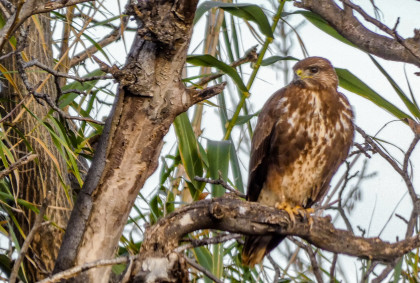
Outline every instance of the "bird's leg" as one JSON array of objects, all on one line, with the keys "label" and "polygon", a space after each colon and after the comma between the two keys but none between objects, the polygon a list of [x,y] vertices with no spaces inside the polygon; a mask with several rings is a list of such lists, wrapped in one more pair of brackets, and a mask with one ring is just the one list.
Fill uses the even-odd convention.
[{"label": "bird's leg", "polygon": [[279,203],[276,203],[275,206],[278,209],[286,211],[288,214],[289,215],[292,226],[296,223],[295,214],[297,215],[298,214],[296,208],[297,207],[291,207],[289,203],[283,202]]},{"label": "bird's leg", "polygon": [[298,205],[298,206],[291,207],[289,203],[283,202],[281,203],[276,203],[275,207],[278,209],[283,210],[287,212],[290,218],[292,225],[296,224],[296,220],[295,215],[300,215],[302,218],[307,219],[310,226],[311,227],[313,223],[313,220],[310,214],[314,212],[314,208],[306,208],[306,209]]}]

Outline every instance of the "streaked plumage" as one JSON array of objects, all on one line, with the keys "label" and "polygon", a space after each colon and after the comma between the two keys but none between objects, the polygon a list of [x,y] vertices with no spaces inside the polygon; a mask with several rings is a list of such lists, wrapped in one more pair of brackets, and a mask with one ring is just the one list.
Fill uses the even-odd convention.
[{"label": "streaked plumage", "polygon": [[[252,141],[248,185],[247,200],[259,202],[270,206],[287,205],[291,207],[299,206],[305,208],[309,208],[323,196],[329,187],[329,183],[333,175],[347,156],[353,140],[354,131],[352,110],[345,96],[337,92],[338,80],[336,73],[328,60],[318,57],[310,57],[297,63],[294,67],[295,78],[290,84],[273,94],[266,103],[260,113]],[[268,235],[246,237],[245,243],[242,254],[244,264],[252,266],[262,260],[264,256],[279,244],[283,237]]]}]

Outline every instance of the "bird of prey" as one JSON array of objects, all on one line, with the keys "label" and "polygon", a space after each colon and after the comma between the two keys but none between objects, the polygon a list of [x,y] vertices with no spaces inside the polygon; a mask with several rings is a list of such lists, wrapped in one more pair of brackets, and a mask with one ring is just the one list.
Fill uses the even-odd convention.
[{"label": "bird of prey", "polygon": [[[337,91],[338,83],[338,77],[333,67],[329,61],[320,57],[310,57],[298,62],[293,68],[294,78],[292,82],[272,95],[261,110],[252,140],[248,183],[247,200],[287,210],[293,223],[295,214],[308,213],[311,206],[322,198],[328,189],[331,178],[341,164],[346,159],[354,137],[353,115],[351,107],[345,96]],[[245,265],[252,266],[261,262],[265,255],[277,246],[285,238],[277,235],[246,236],[242,254],[242,260]]]}]

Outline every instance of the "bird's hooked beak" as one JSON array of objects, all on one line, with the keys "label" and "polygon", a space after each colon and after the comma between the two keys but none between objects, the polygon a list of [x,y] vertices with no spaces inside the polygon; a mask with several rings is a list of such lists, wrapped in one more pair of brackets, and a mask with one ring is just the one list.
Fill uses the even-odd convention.
[{"label": "bird's hooked beak", "polygon": [[312,78],[312,76],[305,74],[305,72],[301,69],[300,68],[295,71],[293,81],[303,80],[304,79],[308,78]]}]

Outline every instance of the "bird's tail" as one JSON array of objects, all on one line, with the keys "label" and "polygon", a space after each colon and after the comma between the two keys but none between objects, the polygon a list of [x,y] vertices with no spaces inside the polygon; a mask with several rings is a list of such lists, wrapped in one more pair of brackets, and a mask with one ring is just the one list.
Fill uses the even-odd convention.
[{"label": "bird's tail", "polygon": [[242,252],[242,260],[243,264],[252,267],[256,264],[259,264],[263,260],[264,256],[276,247],[285,237],[279,236],[268,235],[266,236],[249,236],[245,237],[245,241]]}]

